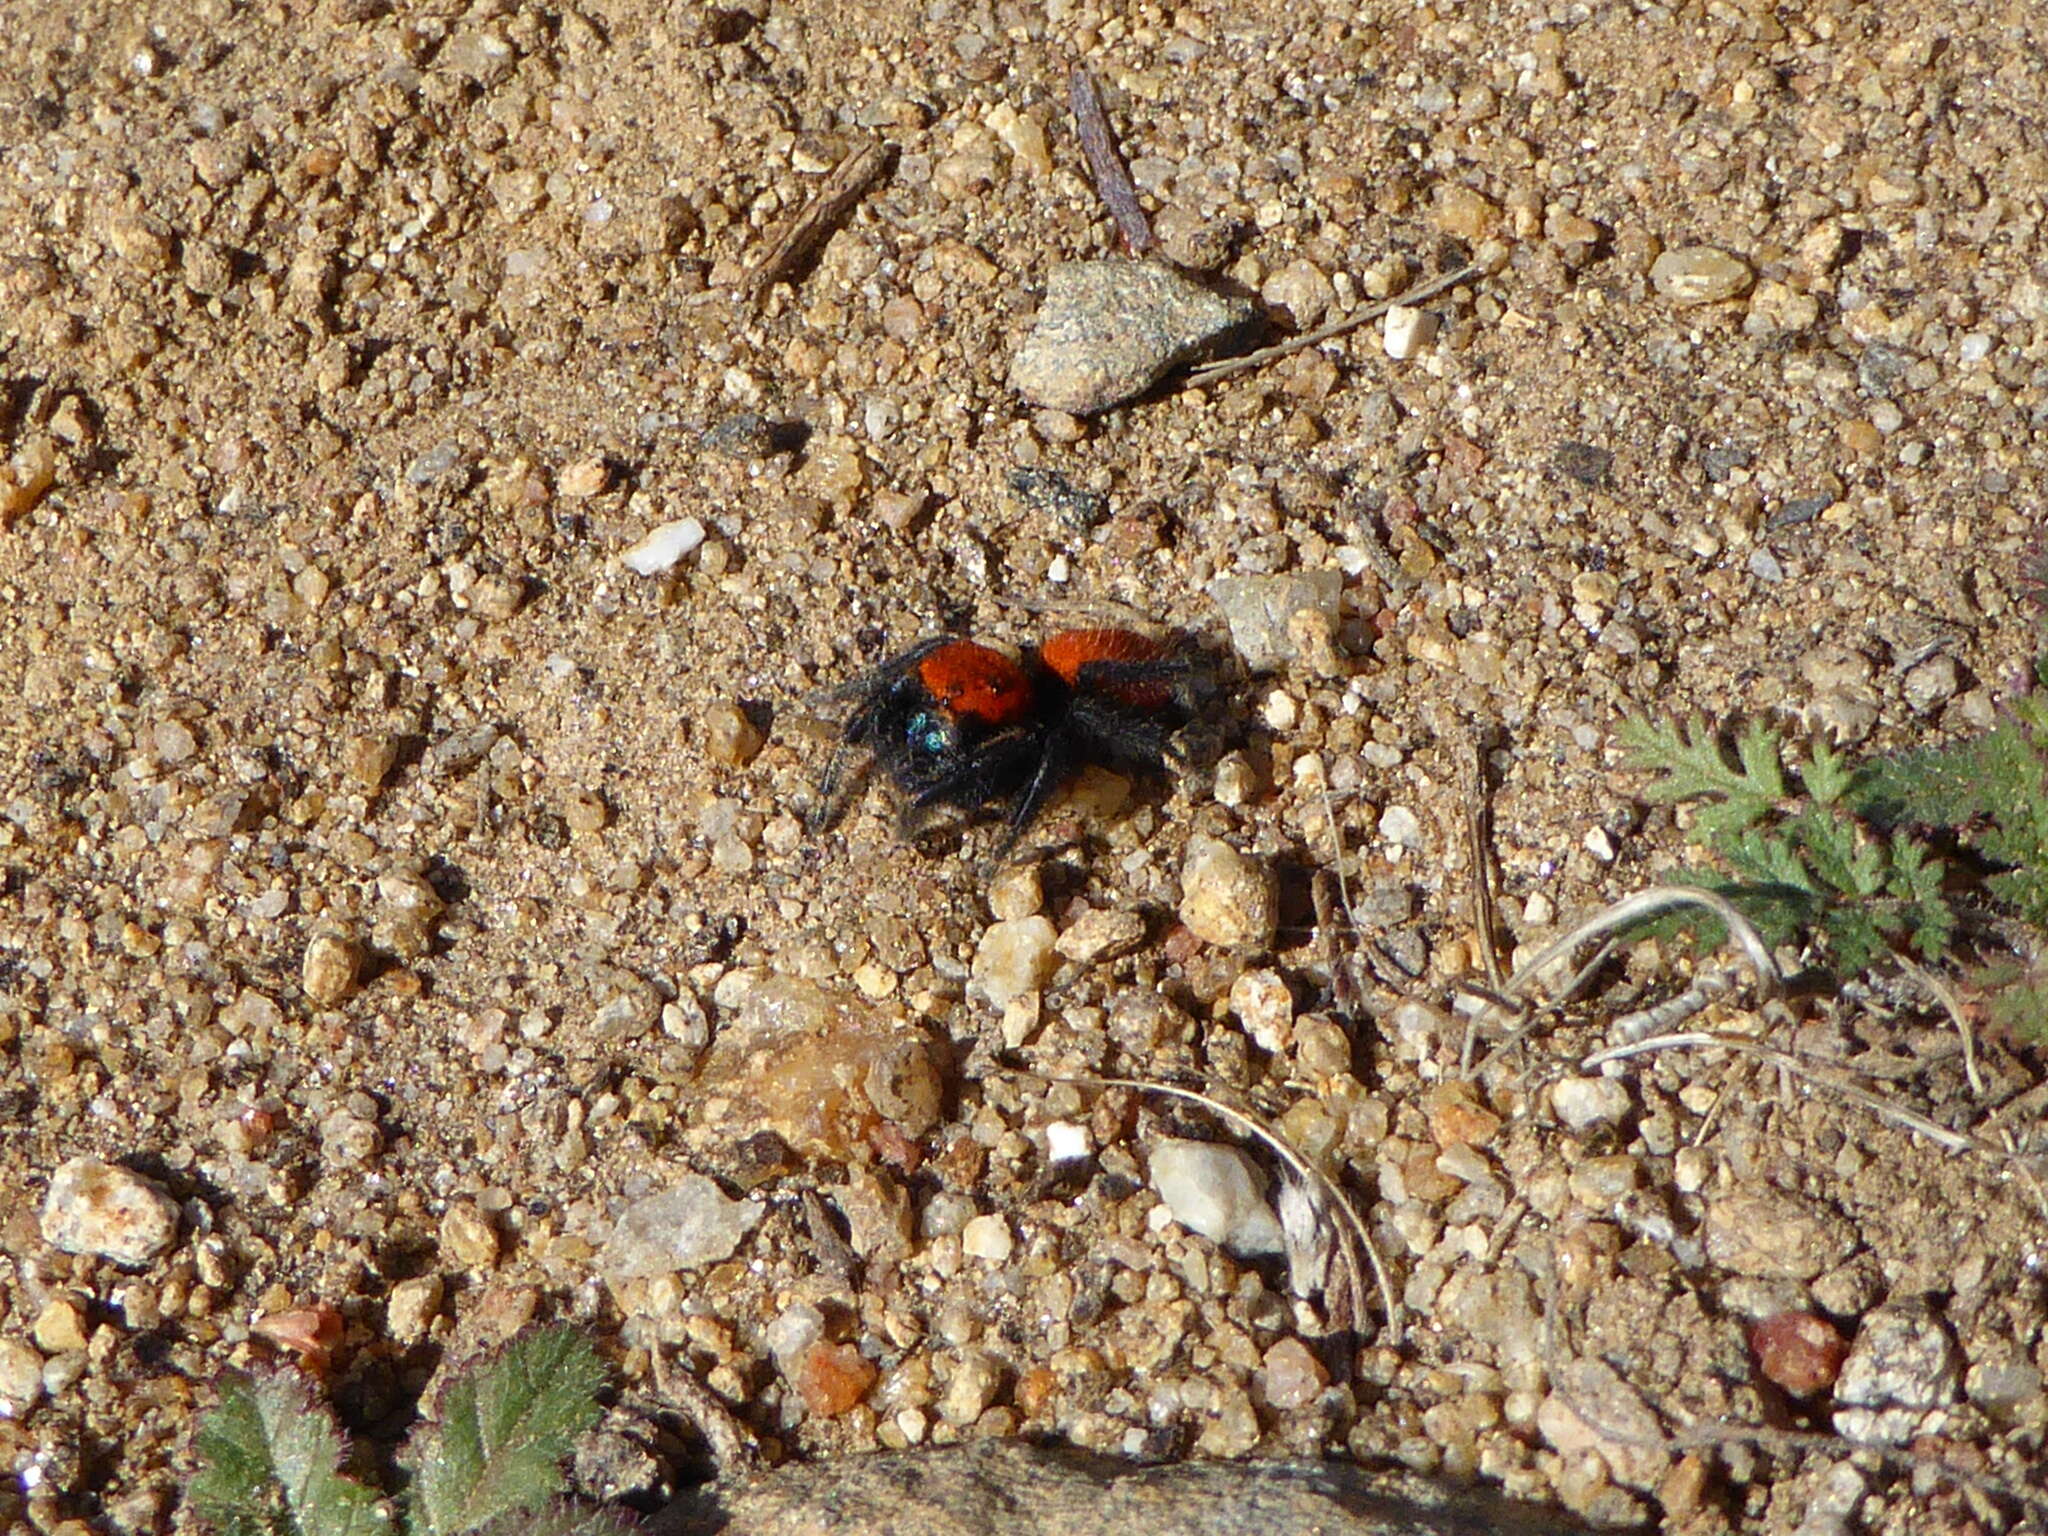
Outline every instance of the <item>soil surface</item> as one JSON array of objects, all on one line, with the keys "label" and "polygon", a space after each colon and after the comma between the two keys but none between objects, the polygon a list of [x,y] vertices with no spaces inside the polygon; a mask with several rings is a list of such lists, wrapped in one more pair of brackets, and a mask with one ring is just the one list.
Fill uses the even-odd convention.
[{"label": "soil surface", "polygon": [[[704,1468],[688,1416],[655,1405],[654,1352],[725,1400],[772,1459],[1031,1435],[1131,1458],[1343,1457],[1463,1480],[1598,1522],[1720,1530],[2006,1531],[2042,1515],[2043,1209],[2024,1162],[1935,1144],[1820,1083],[1720,1051],[1675,1048],[1582,1074],[1615,1018],[1680,995],[1708,961],[1645,944],[1470,1080],[1459,1069],[1482,963],[1468,818],[1483,793],[1508,943],[1532,947],[1681,862],[1685,839],[1614,745],[1625,716],[1696,711],[1879,750],[1985,730],[2036,640],[2020,591],[2048,432],[2048,29],[2031,6],[1443,6],[888,4],[10,2],[1,8],[0,680],[20,701],[0,728],[0,1177],[17,1195],[0,1230],[0,1513],[41,1530],[143,1532],[181,1521],[190,1429],[222,1369],[281,1357],[315,1364],[367,1457],[388,1456],[436,1366],[537,1317],[573,1320],[602,1342],[623,1395],[585,1483],[651,1503]],[[907,844],[879,782],[827,833],[806,831],[842,687],[898,648],[951,627],[1009,646],[1104,621],[1173,636],[1217,681],[1185,768],[1156,783],[1093,776],[990,878],[997,827],[940,828]],[[1005,381],[1055,264],[1121,253],[1066,108],[1072,65],[1090,69],[1167,258],[1263,308],[1272,340],[1477,262],[1392,349],[1379,322],[1241,375],[1079,418],[1025,404]],[[1108,1076],[1193,1086],[1262,1116],[1357,1199],[1400,1307],[1332,1335],[1329,1293],[1173,1222],[1148,1180],[1158,1138],[1235,1141],[1241,1128],[1165,1097],[1045,1079]],[[1756,1031],[1985,1144],[2028,1146],[2038,1062],[1983,1040],[1974,1087],[1944,1012],[1890,973],[1766,1008],[1742,971],[1688,1028]],[[52,1242],[96,1212],[44,1196],[79,1156],[139,1173],[178,1202],[176,1233],[120,1264]],[[777,230],[872,137],[888,164],[808,263],[743,294]],[[1337,600],[1253,676],[1215,598],[1327,572]],[[1841,1379],[1796,1396],[1759,1373],[1751,1327],[1788,1311],[1851,1341]],[[1182,912],[1189,842],[1277,891],[1276,929]],[[710,1247],[679,1270],[644,1251],[685,1204]],[[761,1040],[771,978],[800,1015],[771,1060],[720,1045]],[[691,518],[703,536],[664,569],[637,542]],[[1341,867],[1349,908],[1317,918],[1317,872]]]}]

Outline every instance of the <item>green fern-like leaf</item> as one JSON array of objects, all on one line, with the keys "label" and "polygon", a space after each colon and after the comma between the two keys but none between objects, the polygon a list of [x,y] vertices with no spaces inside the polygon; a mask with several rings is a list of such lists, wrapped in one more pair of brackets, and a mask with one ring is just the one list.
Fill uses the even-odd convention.
[{"label": "green fern-like leaf", "polygon": [[500,1517],[537,1510],[565,1486],[561,1466],[578,1435],[596,1420],[599,1410],[595,1395],[604,1383],[604,1368],[590,1344],[572,1330],[558,1327],[522,1335],[492,1359],[454,1379],[442,1398],[439,1421],[409,1444],[403,1462],[415,1472],[409,1495],[410,1523],[417,1536],[455,1536],[476,1531]]},{"label": "green fern-like leaf", "polygon": [[1627,720],[1617,729],[1618,738],[1629,751],[1631,766],[1663,774],[1645,789],[1646,797],[1657,802],[1710,801],[1696,812],[1696,825],[1711,825],[1715,835],[1737,831],[1764,818],[1786,794],[1777,734],[1755,723],[1737,739],[1739,769],[1728,764],[1713,731],[1696,716],[1685,723]]},{"label": "green fern-like leaf", "polygon": [[1858,779],[1852,797],[1857,810],[1881,828],[1915,823],[1952,829],[1958,838],[1998,865],[2008,866],[1985,879],[1989,892],[2037,927],[2048,929],[2048,695],[2034,694],[2014,702],[2007,717],[1989,733],[1957,745],[1906,753],[1873,762]]},{"label": "green fern-like leaf", "polygon": [[373,1491],[339,1474],[345,1444],[328,1408],[314,1403],[302,1378],[281,1374],[256,1379],[232,1378],[224,1385],[220,1404],[206,1416],[195,1437],[202,1468],[190,1486],[194,1509],[225,1536],[388,1536],[392,1523]]},{"label": "green fern-like leaf", "polygon": [[1807,794],[1819,805],[1832,806],[1842,801],[1855,783],[1855,771],[1846,758],[1838,752],[1823,738],[1814,744],[1810,758],[1800,771],[1800,781]]}]

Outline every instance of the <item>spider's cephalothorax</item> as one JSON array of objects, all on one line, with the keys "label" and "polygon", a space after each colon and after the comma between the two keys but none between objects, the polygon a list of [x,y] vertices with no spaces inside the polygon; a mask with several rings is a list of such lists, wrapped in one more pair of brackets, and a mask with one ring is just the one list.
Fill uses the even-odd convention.
[{"label": "spider's cephalothorax", "polygon": [[1161,642],[1124,629],[1086,629],[1055,633],[1020,661],[979,643],[952,637],[932,637],[888,661],[842,695],[854,703],[819,789],[824,821],[837,817],[837,793],[849,752],[864,748],[906,795],[903,826],[913,832],[930,810],[947,804],[971,811],[1000,802],[1008,807],[1005,853],[1061,787],[1090,762],[1140,774],[1163,768],[1170,736],[1188,720],[1187,664]]}]

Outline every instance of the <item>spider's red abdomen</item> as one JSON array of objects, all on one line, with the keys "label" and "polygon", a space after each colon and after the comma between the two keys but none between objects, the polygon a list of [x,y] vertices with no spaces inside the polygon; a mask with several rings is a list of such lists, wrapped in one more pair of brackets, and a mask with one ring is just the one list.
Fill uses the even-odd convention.
[{"label": "spider's red abdomen", "polygon": [[[1158,661],[1170,654],[1168,645],[1130,630],[1105,628],[1062,631],[1047,638],[1037,649],[1043,664],[1071,688],[1080,686],[1080,669],[1093,663],[1138,664]],[[1111,677],[1092,684],[1099,691],[1137,709],[1154,710],[1166,707],[1173,698],[1172,688],[1156,681],[1123,681]]]},{"label": "spider's red abdomen", "polygon": [[967,641],[951,641],[929,652],[917,664],[919,681],[934,700],[958,716],[971,718],[991,728],[1015,724],[1027,717],[1034,705],[1034,692],[1029,675],[1016,662],[994,649]]}]

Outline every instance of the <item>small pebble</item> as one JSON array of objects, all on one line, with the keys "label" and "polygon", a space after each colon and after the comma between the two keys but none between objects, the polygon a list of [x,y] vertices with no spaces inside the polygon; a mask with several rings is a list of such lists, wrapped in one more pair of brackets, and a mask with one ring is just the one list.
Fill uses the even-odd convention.
[{"label": "small pebble", "polygon": [[693,1174],[682,1177],[673,1187],[635,1200],[622,1211],[597,1258],[598,1267],[614,1285],[630,1279],[649,1278],[728,1259],[762,1218],[762,1206],[752,1201],[731,1201],[711,1178]]},{"label": "small pebble", "polygon": [[1080,416],[1092,415],[1141,394],[1176,367],[1208,353],[1255,320],[1257,312],[1251,301],[1218,295],[1168,267],[1138,261],[1102,260],[1062,264],[1049,273],[1046,295],[1032,329],[1011,363],[1009,386],[1030,403]]},{"label": "small pebble", "polygon": [[127,1268],[143,1268],[171,1247],[177,1233],[179,1214],[176,1202],[156,1183],[123,1167],[88,1157],[76,1157],[62,1164],[53,1175],[42,1209],[40,1227],[44,1239],[64,1252],[95,1255]]},{"label": "small pebble", "polygon": [[1041,915],[996,922],[984,930],[972,965],[971,977],[996,1008],[1001,1009],[1012,1001],[1040,990],[1051,976],[1055,961],[1056,934],[1051,922]]},{"label": "small pebble", "polygon": [[797,1390],[808,1412],[822,1418],[834,1418],[851,1410],[863,1400],[879,1376],[878,1368],[850,1344],[834,1345],[820,1341],[812,1344],[802,1355],[797,1374]]},{"label": "small pebble", "polygon": [[1790,1195],[1739,1190],[1712,1201],[1703,1220],[1705,1248],[1709,1261],[1736,1274],[1760,1278],[1808,1281],[1847,1258],[1857,1245],[1853,1230],[1840,1216]]},{"label": "small pebble", "polygon": [[1257,1377],[1267,1403],[1279,1412],[1290,1412],[1308,1407],[1329,1383],[1329,1373],[1322,1363],[1301,1339],[1290,1336],[1278,1341],[1265,1352]]},{"label": "small pebble", "polygon": [[343,770],[364,791],[374,792],[382,786],[397,761],[399,746],[397,738],[380,734],[353,738],[344,747]]},{"label": "small pebble", "polygon": [[21,1420],[34,1407],[43,1395],[43,1357],[37,1349],[25,1341],[14,1338],[0,1338],[0,1418]]},{"label": "small pebble", "polygon": [[331,932],[316,935],[307,947],[302,961],[301,984],[307,998],[317,1006],[325,1008],[336,1006],[353,993],[358,973],[359,954],[355,945],[345,936]]},{"label": "small pebble", "polygon": [[487,1270],[495,1266],[499,1251],[499,1237],[489,1219],[474,1206],[466,1202],[457,1202],[449,1207],[440,1224],[440,1246],[443,1259],[451,1267],[463,1270]]},{"label": "small pebble", "polygon": [[1002,1381],[1002,1368],[994,1358],[978,1349],[963,1352],[944,1394],[937,1405],[941,1418],[954,1426],[964,1426],[974,1423],[994,1402]]},{"label": "small pebble", "polygon": [[1232,646],[1252,671],[1273,671],[1300,659],[1304,633],[1291,623],[1297,613],[1307,610],[1326,615],[1333,622],[1337,619],[1344,578],[1340,570],[1328,569],[1273,575],[1223,576],[1210,583],[1207,594],[1221,612],[1230,631]]},{"label": "small pebble", "polygon": [[1736,297],[1748,290],[1754,274],[1745,262],[1717,248],[1691,245],[1662,253],[1651,266],[1650,279],[1656,291],[1676,304],[1689,306],[1717,302]]},{"label": "small pebble", "polygon": [[1956,1400],[1961,1383],[1962,1359],[1953,1336],[1940,1316],[1917,1300],[1887,1305],[1863,1317],[1834,1385],[1836,1431],[1893,1444],[1904,1442],[1927,1429],[1931,1414]]},{"label": "small pebble", "polygon": [[584,499],[598,495],[607,489],[611,481],[611,467],[602,456],[594,456],[579,461],[565,468],[560,475],[558,488],[563,496],[573,499]]},{"label": "small pebble", "polygon": [[35,1346],[46,1354],[60,1354],[86,1349],[90,1325],[88,1307],[82,1299],[69,1293],[59,1293],[48,1300],[37,1315],[31,1331]]},{"label": "small pebble", "polygon": [[1004,1218],[999,1215],[987,1214],[975,1217],[967,1222],[961,1232],[962,1251],[968,1256],[1000,1264],[1008,1260],[1014,1248],[1014,1238]]},{"label": "small pebble", "polygon": [[1036,863],[1019,862],[1009,865],[997,873],[989,884],[988,897],[991,911],[998,920],[1013,921],[1038,914],[1043,904],[1043,888],[1039,867]]},{"label": "small pebble", "polygon": [[1262,949],[1270,946],[1277,928],[1277,900],[1270,873],[1262,862],[1211,836],[1197,835],[1189,840],[1181,874],[1182,892],[1177,911],[1183,923],[1201,941],[1227,948]]},{"label": "small pebble", "polygon": [[399,1282],[393,1286],[386,1304],[386,1328],[395,1341],[402,1345],[411,1345],[425,1338],[442,1305],[445,1292],[445,1282],[439,1274],[430,1274]]},{"label": "small pebble", "polygon": [[622,565],[636,574],[647,577],[664,574],[704,543],[706,532],[704,525],[695,517],[683,517],[658,526],[626,549],[621,556]]},{"label": "small pebble", "polygon": [[1291,990],[1278,972],[1268,969],[1246,971],[1233,981],[1229,994],[1229,1006],[1255,1044],[1265,1051],[1276,1054],[1285,1052],[1293,1038],[1294,1008]]},{"label": "small pebble", "polygon": [[728,767],[743,767],[752,761],[763,745],[762,734],[738,703],[724,701],[709,705],[702,717],[702,739],[705,752],[713,761]]},{"label": "small pebble", "polygon": [[1620,1080],[1601,1077],[1569,1077],[1556,1082],[1551,1089],[1552,1108],[1567,1127],[1574,1132],[1583,1133],[1595,1127],[1619,1123],[1630,1111],[1632,1100],[1626,1087]]},{"label": "small pebble", "polygon": [[1388,358],[1398,361],[1410,359],[1430,343],[1436,333],[1438,322],[1433,312],[1413,306],[1395,305],[1388,309],[1383,318],[1383,346]]},{"label": "small pebble", "polygon": [[525,584],[520,578],[504,572],[492,572],[478,577],[470,587],[467,594],[469,610],[487,621],[500,621],[511,618],[523,604],[526,593]]},{"label": "small pebble", "polygon": [[1230,1145],[1168,1139],[1154,1143],[1149,1154],[1151,1182],[1175,1222],[1243,1256],[1283,1252],[1285,1243],[1278,1218],[1264,1196],[1264,1177],[1246,1153]]},{"label": "small pebble", "polygon": [[1056,948],[1061,957],[1084,965],[1127,953],[1143,942],[1146,924],[1140,914],[1121,910],[1089,909],[1073,917],[1057,941]]},{"label": "small pebble", "polygon": [[1805,1396],[1832,1386],[1836,1381],[1848,1349],[1840,1333],[1828,1319],[1811,1312],[1780,1312],[1755,1325],[1750,1334],[1751,1347],[1763,1375],[1794,1396]]}]

